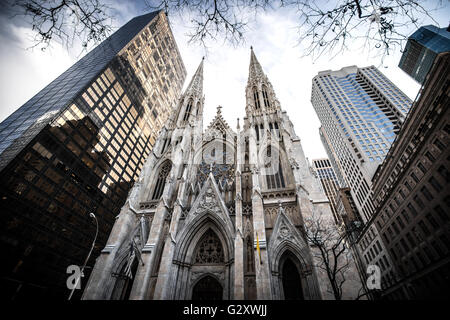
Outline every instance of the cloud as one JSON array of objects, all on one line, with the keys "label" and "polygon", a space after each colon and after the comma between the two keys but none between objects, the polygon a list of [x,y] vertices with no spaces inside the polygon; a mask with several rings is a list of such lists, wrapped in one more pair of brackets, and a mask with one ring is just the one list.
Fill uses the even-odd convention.
[{"label": "cloud", "polygon": [[76,62],[77,58],[69,54],[65,48],[58,44],[53,44],[51,50],[43,51],[36,49],[28,49],[32,44],[30,41],[30,29],[10,23],[8,25],[9,35],[0,33],[0,62],[0,121],[2,121],[72,65]]},{"label": "cloud", "polygon": [[[378,63],[379,59],[369,59],[367,55],[360,52],[348,52],[329,61],[328,57],[324,57],[313,63],[310,57],[302,57],[302,47],[298,45],[297,17],[295,12],[284,9],[275,11],[262,12],[257,18],[252,28],[246,35],[246,45],[236,48],[226,45],[217,46],[208,48],[208,54],[205,61],[204,72],[204,92],[205,96],[204,121],[204,126],[208,125],[215,115],[217,105],[223,105],[222,113],[232,128],[236,128],[236,117],[242,119],[245,115],[245,88],[247,83],[248,69],[250,58],[250,44],[254,49],[255,53],[265,72],[272,84],[282,109],[286,111],[295,128],[296,133],[301,139],[306,156],[310,159],[318,158],[327,156],[320,139],[319,132],[320,122],[310,102],[312,78],[317,75],[319,71],[330,69],[337,70],[350,65],[355,65],[363,67]],[[186,86],[205,53],[200,46],[187,45],[186,28],[182,20],[175,16],[172,20],[174,34],[188,72]],[[386,68],[379,68],[387,77],[412,99],[416,96],[419,88],[418,84],[397,67],[400,56],[400,51],[393,55],[386,58],[385,63]]]},{"label": "cloud", "polygon": [[[262,11],[258,14],[248,31],[245,44],[236,48],[226,44],[219,43],[210,47],[205,60],[204,73],[204,92],[205,96],[204,127],[213,119],[218,105],[223,106],[222,113],[232,128],[236,129],[236,119],[245,117],[245,88],[247,81],[250,56],[250,45],[253,45],[255,53],[274,88],[278,99],[293,123],[297,134],[301,139],[306,156],[311,159],[326,156],[318,132],[320,123],[310,102],[312,78],[320,71],[329,69],[337,70],[350,65],[366,66],[379,63],[377,59],[372,59],[358,51],[350,51],[329,61],[328,57],[323,57],[314,63],[309,57],[302,57],[302,46],[297,44],[296,11],[283,9]],[[1,90],[0,105],[0,121],[29,99],[36,93],[65,70],[79,58],[56,45],[49,51],[44,52],[23,50],[28,46],[27,35],[31,30],[11,24],[7,27],[12,31],[0,33],[0,67],[2,71],[0,79]],[[189,15],[180,16],[174,15],[169,17],[175,37],[188,73],[185,86],[189,81],[205,53],[202,47],[195,45],[188,45]],[[385,64],[388,68],[379,68],[386,76],[412,99],[416,96],[419,86],[397,67],[400,56],[400,51],[386,58]],[[109,3],[116,13],[114,24],[118,28],[134,16],[147,13],[142,1],[125,1],[110,0]],[[447,22],[446,14],[441,13],[440,20]]]}]

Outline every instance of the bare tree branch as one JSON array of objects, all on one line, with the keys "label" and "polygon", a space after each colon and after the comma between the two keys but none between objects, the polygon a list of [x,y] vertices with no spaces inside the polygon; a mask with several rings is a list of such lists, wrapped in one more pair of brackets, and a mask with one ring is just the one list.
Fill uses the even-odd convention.
[{"label": "bare tree branch", "polygon": [[58,42],[64,45],[68,48],[73,46],[75,40],[81,40],[81,47],[86,48],[91,44],[96,44],[105,39],[112,30],[112,19],[110,15],[110,8],[97,0],[17,0],[13,5],[13,11],[15,16],[21,16],[25,18],[35,33],[33,41],[34,43],[33,47],[39,47],[44,51],[54,41]]},{"label": "bare tree branch", "polygon": [[[245,34],[249,28],[257,19],[257,14],[263,11],[281,9],[294,10],[298,18],[298,43],[303,47],[304,55],[316,59],[325,54],[333,57],[349,49],[349,44],[355,45],[355,41],[363,44],[363,48],[377,52],[383,58],[394,50],[402,48],[413,27],[417,28],[425,20],[438,24],[432,17],[432,13],[444,6],[441,1],[434,11],[415,0],[336,0],[326,1],[292,0],[142,0],[146,10],[165,10],[168,15],[190,15],[190,31],[187,35],[191,44],[199,43],[206,48],[209,41],[221,41],[236,46],[245,43]],[[35,44],[47,47],[51,41],[60,41],[70,47],[76,37],[82,41],[83,46],[103,40],[111,30],[111,24],[108,20],[113,16],[112,11],[98,0],[17,0],[14,6],[20,9],[19,14],[25,17],[36,32]]]},{"label": "bare tree branch", "polygon": [[313,250],[313,255],[318,258],[317,267],[326,272],[328,278],[330,282],[333,293],[336,300],[342,299],[342,289],[346,279],[346,274],[350,267],[350,261],[348,257],[348,251],[345,244],[346,235],[340,233],[333,222],[328,220],[323,217],[322,213],[318,214],[314,212],[312,217],[305,219],[305,232],[308,242],[317,250]]}]

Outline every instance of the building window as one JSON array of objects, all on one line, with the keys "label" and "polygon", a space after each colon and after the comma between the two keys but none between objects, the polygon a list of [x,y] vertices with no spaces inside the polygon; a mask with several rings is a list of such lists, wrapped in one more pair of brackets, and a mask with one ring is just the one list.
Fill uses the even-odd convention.
[{"label": "building window", "polygon": [[437,213],[442,220],[443,221],[445,222],[449,220],[448,214],[443,210],[441,206],[438,205],[434,207],[435,212]]},{"label": "building window", "polygon": [[412,214],[413,216],[417,216],[418,213],[417,212],[413,205],[410,203],[408,203],[407,207]]},{"label": "building window", "polygon": [[396,260],[398,260],[398,258],[394,249],[392,247],[390,250],[391,254],[394,258]]},{"label": "building window", "polygon": [[402,238],[400,241],[401,244],[405,252],[408,252],[409,251],[409,247],[404,239]]},{"label": "building window", "polygon": [[441,248],[436,241],[433,241],[431,244],[440,257],[444,256],[443,255],[443,252]]},{"label": "building window", "polygon": [[420,209],[423,209],[425,206],[423,202],[418,195],[417,195],[413,197],[413,199],[416,203]]},{"label": "building window", "polygon": [[404,210],[403,209],[401,213],[403,217],[407,224],[409,222],[409,218],[408,213]]},{"label": "building window", "polygon": [[424,175],[426,172],[426,170],[422,163],[419,162],[417,166],[421,171]]},{"label": "building window", "polygon": [[[274,174],[270,174],[266,175],[266,180],[268,189],[274,189],[285,188],[285,182],[284,178],[281,164],[281,160],[279,160],[279,162],[278,171]],[[269,153],[269,149],[268,147],[268,151]]]},{"label": "building window", "polygon": [[437,170],[440,175],[444,178],[447,183],[450,182],[450,173],[445,167],[441,165],[438,169],[439,170]]},{"label": "building window", "polygon": [[425,155],[432,164],[436,159],[435,158],[430,152],[426,152]]},{"label": "building window", "polygon": [[262,91],[264,103],[265,107],[268,108],[270,107],[269,99],[268,98],[267,92],[266,88],[267,89],[265,85],[262,86]]},{"label": "building window", "polygon": [[166,161],[161,167],[161,168],[158,175],[157,182],[156,182],[152,198],[152,200],[156,200],[160,198],[162,195],[165,186],[166,180],[170,172],[171,168],[171,163],[170,161]]},{"label": "building window", "polygon": [[407,238],[412,247],[415,247],[416,245],[416,244],[413,238],[409,232],[406,234],[406,236]]},{"label": "building window", "polygon": [[443,143],[437,138],[436,138],[434,142],[433,142],[436,146],[441,152],[445,150],[446,149]]},{"label": "building window", "polygon": [[426,217],[431,226],[435,229],[438,229],[439,227],[439,225],[431,214],[427,214]]},{"label": "building window", "polygon": [[192,107],[193,102],[192,99],[189,99],[188,104],[186,108],[185,115],[184,113],[183,121],[187,121],[189,119],[190,115],[190,114]]},{"label": "building window", "polygon": [[260,109],[260,103],[257,89],[256,88],[255,86],[253,89],[253,94],[255,105],[255,109]]},{"label": "building window", "polygon": [[442,187],[437,180],[433,177],[432,176],[429,180],[429,182],[436,191],[439,192],[442,190]]},{"label": "building window", "polygon": [[412,189],[408,182],[409,181],[405,181],[405,183],[404,184],[409,191],[412,191]]},{"label": "building window", "polygon": [[426,236],[430,235],[430,232],[428,228],[425,223],[421,220],[418,224],[419,224],[419,226],[422,230],[425,235]]},{"label": "building window", "polygon": [[403,222],[400,217],[401,216],[397,216],[396,219],[396,220],[400,227],[401,228],[403,229],[405,226]]},{"label": "building window", "polygon": [[430,201],[434,198],[433,197],[427,188],[425,186],[421,188],[421,191],[422,193],[428,201]]}]

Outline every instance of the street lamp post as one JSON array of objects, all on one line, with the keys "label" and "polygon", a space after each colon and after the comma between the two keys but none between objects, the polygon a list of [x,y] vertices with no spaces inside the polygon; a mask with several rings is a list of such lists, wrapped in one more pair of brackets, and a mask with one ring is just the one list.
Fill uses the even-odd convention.
[{"label": "street lamp post", "polygon": [[80,280],[84,270],[92,252],[95,245],[96,240],[98,233],[98,222],[96,217],[94,213],[91,212],[89,215],[92,219],[93,218],[96,224],[96,232],[91,248],[81,269],[79,277],[78,277],[74,286],[68,298],[68,300],[71,300],[73,294]]}]

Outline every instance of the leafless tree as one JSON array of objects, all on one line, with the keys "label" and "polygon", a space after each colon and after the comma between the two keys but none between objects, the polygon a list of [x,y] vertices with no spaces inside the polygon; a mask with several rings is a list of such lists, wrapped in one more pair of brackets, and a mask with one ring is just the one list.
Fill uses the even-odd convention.
[{"label": "leafless tree", "polygon": [[[299,42],[304,48],[304,55],[309,55],[316,59],[325,53],[337,54],[354,47],[354,40],[362,39],[363,47],[374,49],[384,57],[394,49],[402,47],[413,27],[418,27],[424,19],[435,22],[429,8],[424,8],[423,1],[411,0],[339,0],[321,1],[297,0],[141,0],[144,8],[151,10],[163,9],[170,15],[189,15],[191,31],[188,35],[190,43],[200,43],[204,45],[210,40],[215,41],[222,40],[226,43],[237,45],[244,43],[246,33],[259,12],[284,8],[295,11],[298,17],[298,28]],[[97,0],[18,0],[15,5],[37,33],[36,43],[46,45],[56,39],[66,43],[76,37],[81,38],[84,46],[104,39],[111,30],[109,19],[114,15],[112,10]],[[442,7],[442,2],[437,3]]]},{"label": "leafless tree", "polygon": [[411,31],[420,27],[424,21],[432,22],[438,24],[433,17],[432,14],[439,6],[432,9],[424,7],[425,1],[407,0],[345,0],[341,1],[330,1],[328,6],[324,0],[320,5],[313,1],[294,1],[300,18],[299,23],[299,43],[306,43],[304,55],[310,55],[317,58],[326,53],[336,55],[349,49],[349,43],[354,50],[355,43],[361,43],[363,47],[380,55],[382,59],[396,49],[401,50]]},{"label": "leafless tree", "polygon": [[101,3],[101,0],[17,0],[12,3],[12,12],[15,17],[20,16],[24,17],[34,32],[34,47],[39,46],[43,51],[54,41],[58,42],[68,47],[72,47],[75,40],[80,40],[82,47],[87,48],[91,43],[95,44],[105,39],[112,30],[112,18],[110,14],[111,8],[106,5]]},{"label": "leafless tree", "polygon": [[336,300],[341,300],[343,286],[347,279],[347,275],[350,270],[350,266],[352,259],[351,254],[346,245],[346,234],[339,231],[336,225],[332,219],[327,218],[324,214],[315,212],[311,217],[305,219],[305,231],[306,237],[312,248],[312,254],[317,262],[316,267],[325,272],[330,282],[333,293]]}]

